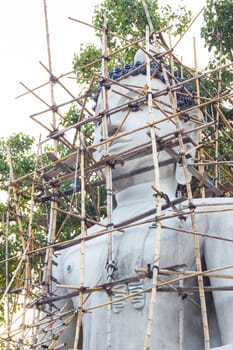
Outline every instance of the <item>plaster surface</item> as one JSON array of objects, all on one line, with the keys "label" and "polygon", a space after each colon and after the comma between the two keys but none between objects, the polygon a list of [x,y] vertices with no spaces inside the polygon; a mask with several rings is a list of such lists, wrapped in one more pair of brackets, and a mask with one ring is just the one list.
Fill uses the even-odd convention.
[{"label": "plaster surface", "polygon": [[[156,304],[151,346],[151,350],[204,350],[202,323],[198,294],[182,295],[176,292],[158,292]],[[152,282],[150,277],[128,283],[121,283],[113,288],[119,291],[113,295],[113,304],[111,314],[111,350],[125,349],[130,350],[142,350],[145,341],[150,301],[150,292],[143,293],[127,300],[120,300],[128,293],[138,292],[151,287]],[[144,268],[158,264],[154,259],[155,243],[157,231],[152,222],[143,222],[155,216],[140,220],[137,224],[122,231],[114,231],[113,238],[114,263],[116,267],[114,278],[118,280],[135,275],[135,269]],[[155,208],[156,200],[152,187],[154,183],[154,170],[113,182],[117,205],[113,212],[113,222],[115,226],[148,210]],[[233,313],[233,293],[227,291],[207,293],[207,305],[212,349],[227,350],[233,349],[232,317]],[[233,203],[232,198],[208,198],[192,200],[195,206],[197,227],[199,232],[223,236],[232,239],[232,211],[216,212],[207,212],[211,210],[228,209]],[[195,270],[194,235],[171,229],[163,229],[161,239],[161,254],[159,269],[177,265],[185,265],[185,270]],[[108,236],[104,235],[86,242],[85,269],[85,286],[91,287],[108,281],[106,266],[108,258]],[[106,306],[83,313],[83,350],[100,350],[107,349],[108,310]],[[80,244],[59,252],[57,259],[58,265],[53,268],[53,276],[62,284],[80,285],[80,267],[81,261]],[[200,238],[201,253],[206,269],[213,269],[220,266],[233,265],[232,243],[208,238]],[[134,92],[120,86],[112,86],[109,92],[109,109],[138,97],[142,87],[146,85],[146,77],[141,74],[121,81],[136,90]],[[161,190],[169,196],[170,200],[174,200],[178,183],[185,183],[183,169],[180,164],[171,164],[160,169],[160,180]],[[120,138],[113,142],[109,149],[109,155],[127,150],[150,141],[150,131],[148,127]],[[121,127],[120,134],[149,124],[148,107],[144,103],[137,111],[131,112]],[[152,154],[116,166],[113,170],[113,176],[153,164]],[[158,97],[157,106],[153,108],[153,121],[164,120],[164,115],[159,109],[166,109],[168,116],[172,110],[169,95]],[[109,301],[109,295],[105,292],[90,293],[82,308],[87,309]],[[123,110],[112,115],[108,121],[108,136],[113,136],[127,113]],[[188,214],[185,221],[175,217],[164,220],[163,224],[170,227],[192,230],[192,223]],[[176,124],[168,119],[156,124],[154,129],[157,137],[176,131]],[[59,340],[59,344],[66,342],[66,349],[73,348],[75,324],[72,324]],[[231,279],[210,278],[210,286],[223,286],[232,285]],[[152,79],[153,92],[166,89],[165,84],[158,79]],[[101,123],[96,123],[95,144],[104,138]],[[180,125],[186,130],[195,128],[197,124],[192,119]],[[95,151],[96,160],[101,159],[106,149],[102,146]],[[197,279],[186,279],[183,286],[197,286]],[[163,161],[171,157],[163,150],[158,155],[159,161]],[[78,307],[78,296],[70,300],[68,307]],[[94,226],[88,230],[88,236],[101,230],[100,226]],[[187,143],[185,149],[193,157],[195,153],[191,144]],[[95,113],[100,113],[103,107],[100,95]],[[193,110],[188,116],[198,119],[198,110]],[[174,214],[171,208],[163,212],[164,217]],[[175,277],[160,276],[159,282],[168,280]],[[232,268],[219,273],[232,275]],[[57,289],[57,294],[63,294],[71,291]],[[187,201],[180,204],[180,209],[187,207]],[[183,311],[183,336],[180,332]],[[197,140],[197,133],[192,133],[193,140]],[[56,306],[62,306],[61,301]]]}]

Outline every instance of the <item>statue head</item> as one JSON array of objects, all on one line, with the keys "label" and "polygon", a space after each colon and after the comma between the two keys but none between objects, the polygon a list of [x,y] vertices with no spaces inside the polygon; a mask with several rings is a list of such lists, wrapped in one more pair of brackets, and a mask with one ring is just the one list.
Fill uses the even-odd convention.
[{"label": "statue head", "polygon": [[[172,85],[170,75],[165,76],[159,65],[158,58],[151,65],[151,76],[155,75],[151,81],[152,92],[158,96],[153,99],[153,104],[152,113],[149,113],[147,98],[147,81],[145,60],[145,56],[144,52],[140,51],[136,54],[134,64],[115,69],[114,71],[109,73],[109,78],[113,80],[118,79],[116,84],[110,84],[108,92],[108,109],[110,112],[107,120],[108,138],[115,137],[113,141],[109,143],[108,152],[110,155],[125,152],[130,152],[135,153],[135,157],[121,164],[117,164],[113,170],[114,177],[128,173],[132,175],[120,181],[115,181],[114,184],[117,190],[143,182],[149,182],[153,181],[154,175],[154,170],[149,170],[139,174],[135,174],[136,171],[144,168],[149,169],[153,164],[152,151],[145,148],[151,144],[151,132],[155,132],[157,139],[164,137],[171,137],[177,130],[177,126],[185,130],[195,129],[197,126],[195,122],[198,118],[198,114],[197,110],[193,110],[188,113],[184,112],[184,116],[180,120],[180,125],[173,119],[169,118],[174,112],[170,97],[167,91],[166,81],[167,77]],[[161,177],[165,180],[184,184],[185,182],[182,166],[168,161],[171,157],[163,148],[159,150],[158,158],[160,163],[168,162],[167,166],[161,167]],[[191,87],[186,84],[185,88],[181,88],[177,94],[177,110],[185,109],[194,105],[194,98],[184,95],[187,88],[191,96]],[[100,118],[95,126],[95,143],[99,143],[103,138],[103,126]],[[100,115],[105,108],[100,94],[97,101],[96,108],[96,115]],[[104,145],[97,147],[94,158],[98,160],[105,156],[105,150]],[[185,144],[185,153],[194,147],[190,142]],[[192,137],[196,142],[198,137],[197,132],[192,132]],[[145,153],[141,152],[139,157],[136,156],[144,145]],[[192,158],[195,153],[195,149],[191,153]],[[180,77],[176,76],[177,81],[181,81]],[[118,80],[121,85],[117,84]],[[150,125],[155,122],[154,126]],[[164,67],[169,71],[168,67]]]}]

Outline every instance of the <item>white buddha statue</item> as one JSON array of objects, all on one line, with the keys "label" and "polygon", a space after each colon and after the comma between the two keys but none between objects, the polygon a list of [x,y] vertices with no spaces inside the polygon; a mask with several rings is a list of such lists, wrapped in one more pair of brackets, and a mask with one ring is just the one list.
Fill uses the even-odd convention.
[{"label": "white buddha statue", "polygon": [[[149,266],[159,269],[180,265],[187,271],[195,271],[196,267],[193,235],[178,230],[192,230],[190,215],[186,215],[186,220],[174,215],[174,208],[169,207],[163,211],[164,217],[169,216],[162,223],[175,229],[162,228],[161,241],[161,250],[159,266],[153,260],[156,236],[156,225],[146,220],[155,218],[155,214],[140,220],[123,230],[114,229],[113,238],[114,282],[129,278],[129,281],[116,283],[112,288],[118,292],[112,294],[111,327],[110,342],[112,350],[140,350],[144,349],[151,295],[150,291],[143,293],[145,289],[151,288],[152,282],[151,278],[130,279],[133,276],[137,276],[137,270],[145,269]],[[198,293],[180,293],[173,289],[179,285],[177,281],[171,285],[170,291],[158,291],[157,296],[150,350],[205,350],[200,303]],[[112,182],[117,205],[113,211],[113,223],[115,227],[128,220],[155,208],[156,197],[153,189],[155,174],[153,169]],[[111,115],[108,120],[108,136],[113,136],[121,124],[118,135],[124,134],[109,145],[109,154],[114,155],[150,141],[150,128],[145,126],[150,123],[147,102],[134,106],[126,119],[126,110],[121,110]],[[81,350],[101,350],[108,349],[108,335],[109,323],[107,306],[94,308],[98,305],[108,303],[111,298],[105,290],[84,295]],[[207,306],[210,334],[211,349],[233,350],[233,291],[217,291],[207,295]],[[194,199],[198,232],[233,238],[232,211],[217,212],[217,209],[227,209],[232,207],[232,199],[220,198]],[[85,242],[85,287],[93,287],[109,281],[106,266],[108,262],[108,233]],[[57,265],[53,269],[53,275],[60,284],[80,286],[80,267],[81,261],[80,244],[58,252]],[[222,266],[233,265],[232,242],[202,237],[200,241],[202,258],[207,270]],[[130,88],[112,84],[109,92],[108,109],[130,102],[139,97],[143,87],[147,85],[146,76],[142,73],[121,79],[121,83]],[[177,183],[185,183],[183,175],[182,164],[169,163],[160,168],[160,191],[166,194],[172,202],[176,198]],[[153,165],[152,153],[116,165],[112,170],[114,177]],[[172,111],[169,95],[165,94],[157,98],[157,107],[153,107],[153,121],[166,119],[160,108],[166,111],[168,116]],[[75,333],[74,321],[61,335],[57,344],[64,344],[64,349],[73,349]],[[154,130],[157,137],[175,133],[176,127],[172,120],[165,120],[155,125]],[[191,117],[187,122],[182,121],[182,126],[186,131],[197,128],[198,111],[194,109],[187,114]],[[151,80],[153,92],[166,89],[166,84],[157,76]],[[210,278],[210,286],[227,286],[232,284],[231,279]],[[103,138],[102,124],[100,120],[95,127],[95,143],[99,143]],[[186,278],[183,283],[184,287],[198,286],[195,278]],[[159,162],[163,162],[171,158],[163,148],[158,155]],[[95,154],[95,160],[101,159],[104,154],[104,145],[97,147]],[[78,308],[79,298],[74,296],[66,308]],[[95,225],[88,230],[88,235],[103,230],[101,226]],[[170,276],[159,275],[158,283],[174,279],[174,275]],[[97,103],[96,112],[97,116],[103,108],[100,94]],[[56,295],[63,295],[73,290],[57,288]],[[55,304],[61,308],[68,300],[61,300]],[[178,209],[187,208],[187,200],[179,205]],[[231,268],[220,273],[233,276]],[[59,332],[63,326],[60,320],[55,324]],[[141,292],[128,299],[123,299],[127,294]],[[185,151],[194,147],[190,143],[185,143]],[[197,142],[197,130],[190,135]],[[125,133],[136,129],[140,129],[133,133]],[[217,206],[210,206],[217,202]],[[207,213],[208,208],[213,211]],[[167,203],[162,198],[163,204]]]}]

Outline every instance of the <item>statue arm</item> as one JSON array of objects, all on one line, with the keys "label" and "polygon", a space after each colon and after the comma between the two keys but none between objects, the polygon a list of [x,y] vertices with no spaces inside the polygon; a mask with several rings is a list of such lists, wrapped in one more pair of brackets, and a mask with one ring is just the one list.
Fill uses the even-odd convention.
[{"label": "statue arm", "polygon": [[[233,295],[232,291],[217,291],[213,293],[214,306],[215,306],[218,324],[222,342],[222,346],[213,349],[220,350],[233,350],[233,337],[232,326],[233,304]],[[207,239],[204,246],[204,252],[207,269],[214,269],[217,267],[221,267],[233,265],[232,243],[223,240]],[[229,212],[212,214],[209,231],[214,234],[232,239],[232,213],[230,210]],[[216,278],[210,278],[211,287],[221,287],[232,286],[232,279]],[[220,273],[224,275],[232,276],[232,268],[223,270]]]}]

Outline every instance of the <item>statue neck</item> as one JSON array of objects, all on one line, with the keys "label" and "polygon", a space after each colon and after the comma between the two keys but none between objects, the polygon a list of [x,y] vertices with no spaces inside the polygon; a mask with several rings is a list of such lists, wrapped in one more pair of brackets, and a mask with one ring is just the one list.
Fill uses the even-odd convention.
[{"label": "statue neck", "polygon": [[[154,194],[156,194],[153,188],[154,186],[154,182],[146,182],[144,183],[136,184],[122,190],[116,193],[117,208],[129,207],[136,206],[142,207],[146,205],[149,210],[149,207],[154,207],[155,203],[155,198]],[[161,191],[168,195],[169,199],[172,200],[175,198],[176,184],[169,189],[168,182],[164,181],[161,181]]]}]

